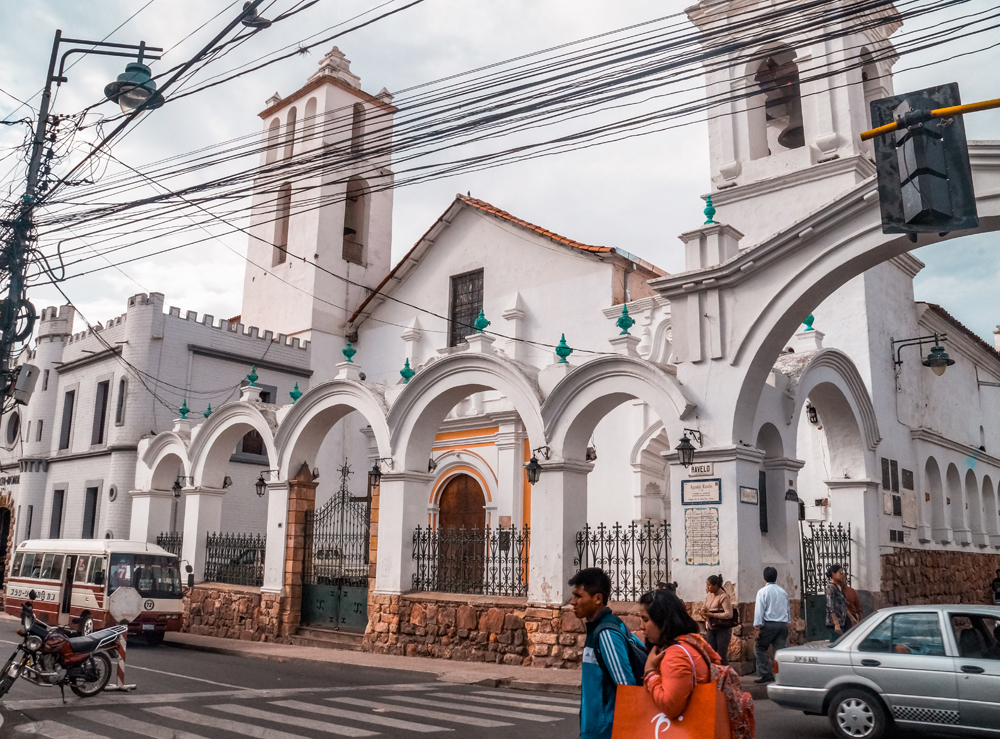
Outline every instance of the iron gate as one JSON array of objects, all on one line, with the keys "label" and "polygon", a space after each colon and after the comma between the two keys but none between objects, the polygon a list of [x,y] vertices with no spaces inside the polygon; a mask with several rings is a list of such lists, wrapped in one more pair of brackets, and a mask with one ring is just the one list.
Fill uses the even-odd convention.
[{"label": "iron gate", "polygon": [[347,464],[340,468],[342,484],[332,498],[319,509],[306,512],[305,525],[305,546],[306,558],[303,575],[302,623],[325,626],[347,631],[364,632],[368,624],[367,603],[369,568],[370,525],[371,497],[355,498],[350,495],[346,479],[352,474]]},{"label": "iron gate", "polygon": [[852,543],[849,522],[845,528],[841,523],[835,525],[823,522],[804,522],[800,522],[801,543],[801,582],[804,614],[806,623],[805,641],[821,640],[827,638],[825,589],[828,582],[826,571],[831,564],[843,565],[849,579],[851,575],[851,555]]}]

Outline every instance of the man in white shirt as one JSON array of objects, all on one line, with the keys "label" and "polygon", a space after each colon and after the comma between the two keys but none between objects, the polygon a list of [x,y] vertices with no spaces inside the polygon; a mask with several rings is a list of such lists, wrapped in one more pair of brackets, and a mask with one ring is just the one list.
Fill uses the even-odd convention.
[{"label": "man in white shirt", "polygon": [[757,594],[755,603],[754,622],[756,634],[755,646],[757,683],[769,683],[775,680],[771,659],[768,655],[768,648],[773,645],[776,651],[785,647],[788,634],[788,626],[790,622],[790,600],[786,591],[776,584],[778,571],[772,567],[766,567],[762,573],[766,584]]}]

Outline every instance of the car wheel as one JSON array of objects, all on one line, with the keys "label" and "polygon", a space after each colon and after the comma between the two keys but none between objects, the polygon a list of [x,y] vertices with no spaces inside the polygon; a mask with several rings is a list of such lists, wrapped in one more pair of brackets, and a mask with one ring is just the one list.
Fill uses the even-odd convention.
[{"label": "car wheel", "polygon": [[78,625],[79,627],[79,634],[82,636],[87,636],[94,632],[94,625],[93,620],[90,614],[86,614],[81,617]]},{"label": "car wheel", "polygon": [[849,689],[838,693],[830,704],[828,714],[834,734],[841,739],[881,739],[885,735],[889,725],[889,717],[880,700],[871,693],[863,690]]}]

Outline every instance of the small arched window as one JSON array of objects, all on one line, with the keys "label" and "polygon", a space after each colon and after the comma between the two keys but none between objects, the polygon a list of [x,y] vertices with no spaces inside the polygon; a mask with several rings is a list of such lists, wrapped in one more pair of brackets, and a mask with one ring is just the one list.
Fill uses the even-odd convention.
[{"label": "small arched window", "polygon": [[348,182],[346,192],[344,229],[342,257],[346,261],[364,266],[364,250],[367,227],[368,204],[369,196],[367,183],[361,177],[352,177]]},{"label": "small arched window", "polygon": [[284,139],[284,158],[288,159],[292,157],[294,149],[295,132],[297,111],[293,106],[289,111],[286,119]]},{"label": "small arched window", "polygon": [[805,143],[801,105],[801,98],[798,67],[794,60],[795,52],[791,48],[783,47],[774,51],[758,64],[753,74],[753,81],[763,94],[750,100],[750,123],[749,127],[751,159],[759,159],[784,151],[803,147]]},{"label": "small arched window", "polygon": [[291,193],[291,183],[285,183],[279,190],[276,202],[274,227],[272,267],[284,263],[287,257],[287,249],[289,229]]},{"label": "small arched window", "polygon": [[365,115],[364,105],[360,102],[353,105],[351,152],[358,152],[362,150],[363,146]]},{"label": "small arched window", "polygon": [[321,133],[319,127],[319,122],[317,116],[317,99],[314,97],[308,100],[305,107],[303,123],[303,139],[306,143],[307,148],[315,145],[315,139],[318,133]]},{"label": "small arched window", "polygon": [[268,129],[265,145],[266,147],[266,153],[265,160],[267,164],[271,164],[277,160],[279,143],[280,129],[280,120],[276,117],[271,123]]},{"label": "small arched window", "polygon": [[14,444],[19,440],[20,424],[20,417],[17,411],[11,413],[7,424],[6,433],[6,441],[9,446]]},{"label": "small arched window", "polygon": [[127,400],[127,388],[128,386],[127,379],[123,377],[119,380],[115,417],[115,421],[116,425],[123,425],[125,421],[125,417]]}]

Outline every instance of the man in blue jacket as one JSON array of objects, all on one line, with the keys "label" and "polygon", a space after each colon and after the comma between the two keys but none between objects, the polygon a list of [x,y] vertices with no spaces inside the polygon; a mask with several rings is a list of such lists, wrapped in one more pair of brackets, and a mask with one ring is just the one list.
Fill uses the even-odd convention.
[{"label": "man in blue jacket", "polygon": [[577,573],[568,583],[574,588],[571,605],[576,616],[586,622],[587,636],[583,654],[580,726],[582,739],[611,739],[617,685],[636,685],[627,642],[627,626],[607,606],[611,591],[611,580],[600,568],[588,568]]}]

